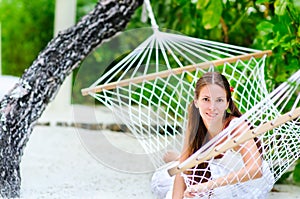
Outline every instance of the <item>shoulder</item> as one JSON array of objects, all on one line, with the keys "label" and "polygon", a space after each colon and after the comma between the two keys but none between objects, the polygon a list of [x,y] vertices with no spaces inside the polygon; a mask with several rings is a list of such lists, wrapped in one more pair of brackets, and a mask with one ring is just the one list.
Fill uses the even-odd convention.
[{"label": "shoulder", "polygon": [[230,118],[230,124],[238,122],[240,119],[240,118],[233,116]]},{"label": "shoulder", "polygon": [[226,127],[230,127],[235,126],[238,122],[239,124],[240,118],[233,116],[229,116],[226,123]]},{"label": "shoulder", "polygon": [[227,129],[228,127],[230,131],[234,134],[238,135],[248,130],[250,130],[248,129],[252,127],[251,126],[247,121],[242,118],[236,117],[232,117],[231,120],[230,119]]},{"label": "shoulder", "polygon": [[250,123],[246,120],[240,117],[231,116],[233,117],[229,118],[229,125],[231,126],[235,124],[237,124],[237,126],[241,125],[246,124],[250,125]]}]

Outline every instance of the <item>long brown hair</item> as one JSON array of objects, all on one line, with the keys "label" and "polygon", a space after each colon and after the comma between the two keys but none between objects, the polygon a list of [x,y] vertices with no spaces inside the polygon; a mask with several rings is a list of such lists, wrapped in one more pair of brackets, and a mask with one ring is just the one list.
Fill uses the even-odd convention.
[{"label": "long brown hair", "polygon": [[[194,96],[194,100],[190,103],[188,113],[188,122],[187,135],[188,141],[187,139],[188,147],[186,153],[189,156],[197,151],[204,144],[204,140],[207,135],[207,129],[199,112],[198,108],[196,108],[194,101],[198,99],[200,94],[201,90],[204,86],[214,84],[219,86],[225,90],[226,94],[226,98],[229,105],[228,107],[229,111],[225,113],[224,118],[224,128],[228,126],[232,118],[236,117],[240,117],[242,115],[234,103],[232,99],[230,87],[229,83],[225,76],[217,72],[207,72],[198,80],[195,87]],[[208,166],[205,162],[198,165],[197,169],[200,173],[196,174],[203,177],[202,181],[208,181],[204,179],[210,178],[210,172],[205,172]],[[204,171],[201,173],[201,169]]]}]

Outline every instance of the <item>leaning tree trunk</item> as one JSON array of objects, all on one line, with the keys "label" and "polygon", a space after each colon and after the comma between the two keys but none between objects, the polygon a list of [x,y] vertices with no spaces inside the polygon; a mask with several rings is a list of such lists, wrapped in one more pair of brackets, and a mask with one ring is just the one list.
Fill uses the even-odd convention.
[{"label": "leaning tree trunk", "polygon": [[20,187],[21,183],[20,170],[20,165],[22,154],[37,119],[41,116],[47,105],[55,96],[66,77],[76,68],[83,59],[105,39],[110,38],[118,32],[124,29],[136,8],[142,4],[143,0],[103,0],[98,3],[92,12],[85,16],[74,26],[59,34],[57,37],[50,41],[46,48],[42,51],[32,65],[27,69],[14,89],[5,96],[0,103],[0,192],[1,196],[6,198],[17,197],[20,195]]}]

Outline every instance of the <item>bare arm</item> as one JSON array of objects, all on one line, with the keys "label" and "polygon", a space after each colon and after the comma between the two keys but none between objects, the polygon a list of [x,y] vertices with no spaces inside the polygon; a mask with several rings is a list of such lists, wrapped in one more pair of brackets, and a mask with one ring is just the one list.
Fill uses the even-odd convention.
[{"label": "bare arm", "polygon": [[227,175],[223,177],[218,178],[214,180],[209,181],[205,183],[200,183],[197,185],[191,186],[189,190],[186,190],[186,194],[188,192],[190,193],[201,192],[213,189],[218,187],[227,185],[231,184],[235,184],[239,182],[243,182],[259,178],[262,176],[262,159],[261,159],[259,150],[254,140],[250,140],[243,144],[243,145],[236,148],[234,149],[239,152],[240,152],[243,158],[243,161],[245,166],[241,169],[237,171],[232,172]]},{"label": "bare arm", "polygon": [[174,186],[173,188],[172,199],[183,199],[184,193],[185,189],[186,191],[186,187],[183,177],[179,174],[178,173],[175,177]]},{"label": "bare arm", "polygon": [[[185,192],[186,195],[191,194],[193,197],[193,193],[199,192],[203,192],[222,186],[233,184],[235,184],[239,182],[243,182],[262,177],[262,163],[261,154],[254,139],[252,139],[239,146],[234,148],[234,150],[240,153],[243,159],[244,165],[240,170],[229,173],[225,176],[204,183],[200,183],[192,186],[187,190]],[[238,128],[234,131],[236,136],[238,136],[245,132],[245,127],[251,128],[246,122],[239,126],[243,128]]]},{"label": "bare arm", "polygon": [[[186,190],[186,185],[183,178],[180,173],[175,176],[175,177],[173,189],[172,195],[172,199],[183,199],[185,190]],[[189,155],[188,152],[188,146],[189,134],[187,133],[185,137],[183,148],[181,155],[179,158],[179,161],[180,163],[187,159]]]}]

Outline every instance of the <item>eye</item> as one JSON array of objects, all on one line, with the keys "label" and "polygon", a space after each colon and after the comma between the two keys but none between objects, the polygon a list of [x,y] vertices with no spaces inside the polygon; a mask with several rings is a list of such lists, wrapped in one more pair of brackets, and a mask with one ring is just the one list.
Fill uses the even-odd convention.
[{"label": "eye", "polygon": [[218,101],[216,102],[224,102],[224,99],[220,98],[216,100]]},{"label": "eye", "polygon": [[209,98],[205,97],[201,99],[203,100],[202,101],[208,102],[209,100]]}]

